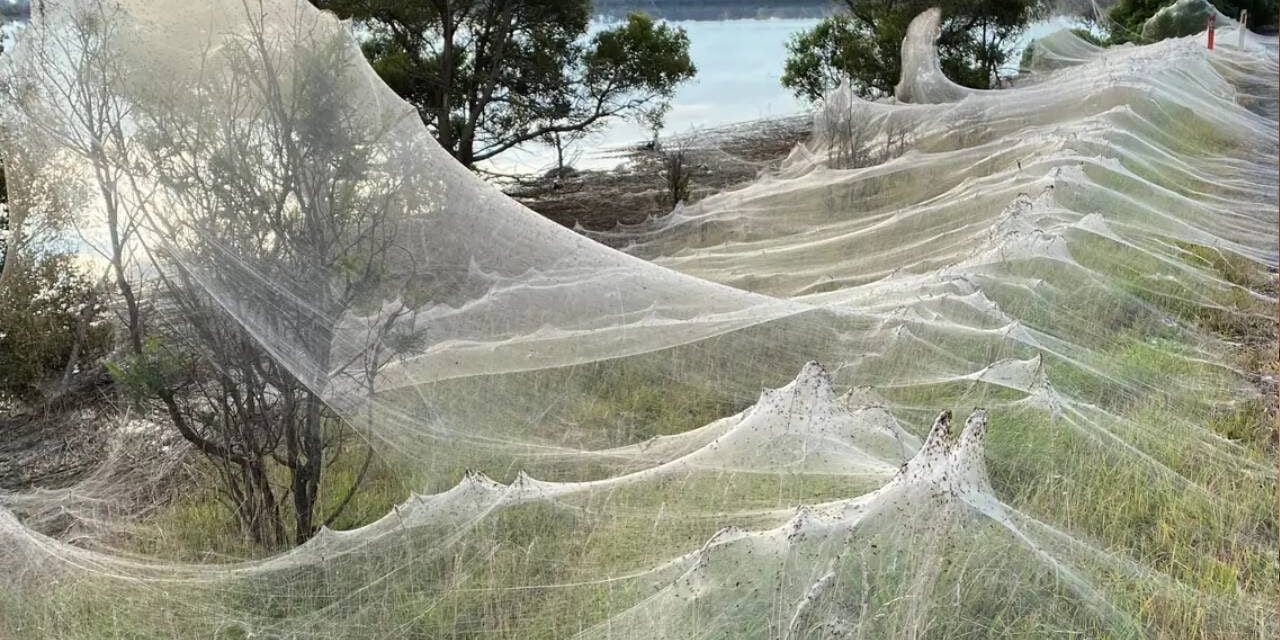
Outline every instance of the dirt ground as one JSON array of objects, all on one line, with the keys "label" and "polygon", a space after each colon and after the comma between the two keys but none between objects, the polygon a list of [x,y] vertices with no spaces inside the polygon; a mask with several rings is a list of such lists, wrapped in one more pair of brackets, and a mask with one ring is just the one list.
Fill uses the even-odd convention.
[{"label": "dirt ground", "polygon": [[22,490],[34,486],[49,488],[70,485],[92,468],[93,464],[105,451],[96,438],[95,420],[91,415],[73,413],[44,416],[25,414],[6,416],[0,411],[0,491]]},{"label": "dirt ground", "polygon": [[507,194],[550,219],[567,227],[579,226],[592,230],[610,229],[619,224],[636,224],[650,217],[668,214],[675,205],[667,179],[673,156],[681,153],[688,178],[686,205],[710,195],[752,180],[762,171],[775,167],[787,156],[796,144],[808,138],[812,128],[810,118],[798,117],[756,121],[702,131],[692,135],[661,139],[660,143],[619,151],[627,159],[618,169],[607,171],[577,171],[570,169],[516,182],[505,189]]}]

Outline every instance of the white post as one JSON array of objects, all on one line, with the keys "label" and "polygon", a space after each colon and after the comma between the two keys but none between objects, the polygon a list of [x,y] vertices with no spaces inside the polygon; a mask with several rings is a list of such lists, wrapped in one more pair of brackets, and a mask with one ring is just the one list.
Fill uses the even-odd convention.
[{"label": "white post", "polygon": [[1237,46],[1237,48],[1243,49],[1247,32],[1248,14],[1248,10],[1244,8],[1241,12],[1239,20]]}]

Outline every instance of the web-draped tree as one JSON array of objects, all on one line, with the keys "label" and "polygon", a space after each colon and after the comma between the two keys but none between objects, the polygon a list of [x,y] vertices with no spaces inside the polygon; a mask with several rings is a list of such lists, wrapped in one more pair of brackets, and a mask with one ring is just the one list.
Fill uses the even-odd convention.
[{"label": "web-draped tree", "polygon": [[[27,129],[16,147],[23,162],[41,164],[23,175],[55,175],[59,179],[23,186],[26,200],[75,195],[86,246],[107,270],[118,294],[124,346],[109,367],[116,381],[146,415],[163,416],[209,463],[245,535],[266,548],[303,542],[341,515],[372,465],[371,447],[354,461],[351,481],[324,495],[325,472],[352,438],[349,424],[357,415],[338,419],[327,402],[332,376],[343,375],[348,397],[372,393],[387,340],[412,338],[400,329],[410,314],[403,288],[413,281],[411,264],[388,250],[408,207],[430,206],[430,188],[390,176],[382,164],[420,152],[395,139],[390,124],[369,115],[358,98],[359,56],[351,57],[343,31],[329,19],[302,20],[289,38],[268,31],[251,3],[244,6],[254,30],[246,37],[205,45],[203,67],[173,69],[158,92],[128,81],[129,42],[115,7],[103,2],[78,9],[57,37],[34,42],[28,74],[5,88]],[[334,361],[332,350],[339,323],[366,316],[376,320],[363,330],[363,343]],[[240,311],[270,309],[271,326],[239,323],[225,295],[236,290]],[[290,359],[263,346],[273,338],[304,346]],[[284,64],[305,47],[309,66]],[[242,259],[215,269],[232,250]]]},{"label": "web-draped tree", "polygon": [[[1172,4],[1172,0],[1119,0],[1107,9],[1104,24],[1108,31],[1110,40],[1114,43],[1132,42],[1142,40],[1143,24],[1162,9]],[[1248,11],[1248,28],[1255,30],[1270,30],[1276,27],[1277,5],[1276,0],[1212,0],[1208,3],[1231,19],[1238,19],[1244,9]],[[1204,20],[1198,20],[1195,29],[1202,30]]]},{"label": "web-draped tree", "polygon": [[[403,252],[404,219],[434,206],[432,175],[393,176],[388,170],[424,151],[395,135],[397,123],[364,103],[359,71],[346,46],[345,35],[326,19],[303,19],[290,40],[274,36],[252,16],[252,38],[222,44],[207,55],[218,59],[188,84],[141,99],[135,106],[145,131],[142,154],[166,200],[178,205],[184,216],[150,215],[149,219],[170,242],[163,264],[171,299],[193,329],[186,339],[216,367],[205,385],[232,416],[234,443],[252,454],[234,471],[249,470],[251,482],[225,483],[242,491],[233,500],[257,500],[264,522],[245,521],[251,532],[270,525],[263,538],[282,543],[278,500],[291,498],[294,542],[300,544],[340,515],[364,479],[373,457],[372,447],[364,447],[351,483],[327,501],[321,495],[323,472],[342,448],[351,415],[338,416],[328,404],[334,384],[354,384],[360,393],[372,394],[386,341],[412,339],[408,288],[415,287],[414,257]],[[372,318],[356,348],[334,352],[341,326],[353,316]],[[229,295],[236,297],[235,314],[272,319],[249,327],[225,318]],[[267,353],[259,344],[298,344],[298,354]],[[283,467],[289,478],[286,488],[276,487],[270,476],[273,467]],[[226,436],[225,416],[222,424],[204,420],[204,430]],[[239,257],[229,266],[224,259],[229,251]]]},{"label": "web-draped tree", "polygon": [[901,46],[911,20],[924,11],[936,6],[943,10],[943,23],[938,46],[942,70],[954,81],[966,86],[985,89],[996,85],[1016,38],[1025,28],[1039,4],[1039,0],[843,0],[840,11],[809,30],[797,33],[787,45],[788,55],[781,83],[803,99],[816,100],[847,78],[855,91],[863,97],[874,98],[892,94],[901,72]]},{"label": "web-draped tree", "polygon": [[313,4],[351,19],[367,30],[364,51],[383,80],[416,108],[441,145],[464,165],[472,166],[524,143],[542,141],[552,136],[592,130],[612,118],[644,116],[663,112],[678,85],[695,75],[685,32],[640,14],[631,14],[626,21],[588,36],[592,5],[587,0],[315,0]]}]

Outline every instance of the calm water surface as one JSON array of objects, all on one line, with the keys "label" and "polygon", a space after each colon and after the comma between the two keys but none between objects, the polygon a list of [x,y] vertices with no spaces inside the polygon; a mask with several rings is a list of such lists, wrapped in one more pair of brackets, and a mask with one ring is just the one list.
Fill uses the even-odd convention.
[{"label": "calm water surface", "polygon": [[[690,55],[697,68],[697,75],[678,90],[666,119],[664,134],[671,135],[708,127],[802,112],[806,105],[779,84],[785,62],[785,44],[793,33],[810,28],[818,21],[813,19],[765,19],[717,21],[673,21],[669,23],[686,29],[690,40]],[[648,132],[636,123],[618,120],[603,132],[578,144],[571,156],[577,156],[574,166],[600,168],[618,164],[605,149],[636,143],[648,138]],[[491,162],[492,169],[503,172],[524,172],[548,169],[554,165],[555,153],[545,146],[535,145],[507,153]],[[604,28],[605,24],[596,24],[592,30]]]}]

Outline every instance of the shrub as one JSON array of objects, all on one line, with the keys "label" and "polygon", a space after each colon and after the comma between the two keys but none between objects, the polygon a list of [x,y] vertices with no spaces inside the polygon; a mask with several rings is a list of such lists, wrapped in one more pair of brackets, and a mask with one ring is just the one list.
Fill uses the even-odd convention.
[{"label": "shrub", "polygon": [[892,94],[901,76],[901,47],[912,19],[935,5],[942,9],[944,18],[938,44],[939,61],[946,75],[955,82],[970,87],[985,89],[998,85],[1000,72],[1017,39],[1031,19],[1035,3],[1024,0],[934,1],[844,0],[845,10],[822,21],[810,30],[797,33],[787,44],[787,58],[781,82],[799,97],[815,102],[847,77],[854,92],[865,98],[877,98]]},{"label": "shrub", "polygon": [[106,322],[101,289],[85,275],[70,254],[45,254],[18,261],[6,286],[0,289],[0,399],[34,404],[52,398],[79,370],[103,357],[111,348],[112,334],[110,325]]},{"label": "shrub", "polygon": [[666,197],[671,207],[677,206],[688,199],[690,194],[690,180],[692,176],[690,167],[683,149],[663,152],[663,159],[664,167],[661,173],[665,184]]},{"label": "shrub", "polygon": [[[1163,9],[1175,4],[1170,0],[1120,0],[1107,11],[1111,42],[1121,43],[1183,35],[1188,26],[1179,31],[1173,23],[1175,15],[1167,11],[1161,25],[1153,25],[1151,30],[1144,32],[1144,24]],[[1249,26],[1256,29],[1259,25],[1274,26],[1277,18],[1277,6],[1275,0],[1214,0],[1210,3],[1220,12],[1233,19],[1238,19],[1242,10],[1249,10]],[[1194,13],[1194,33],[1203,30],[1207,11]]]}]

